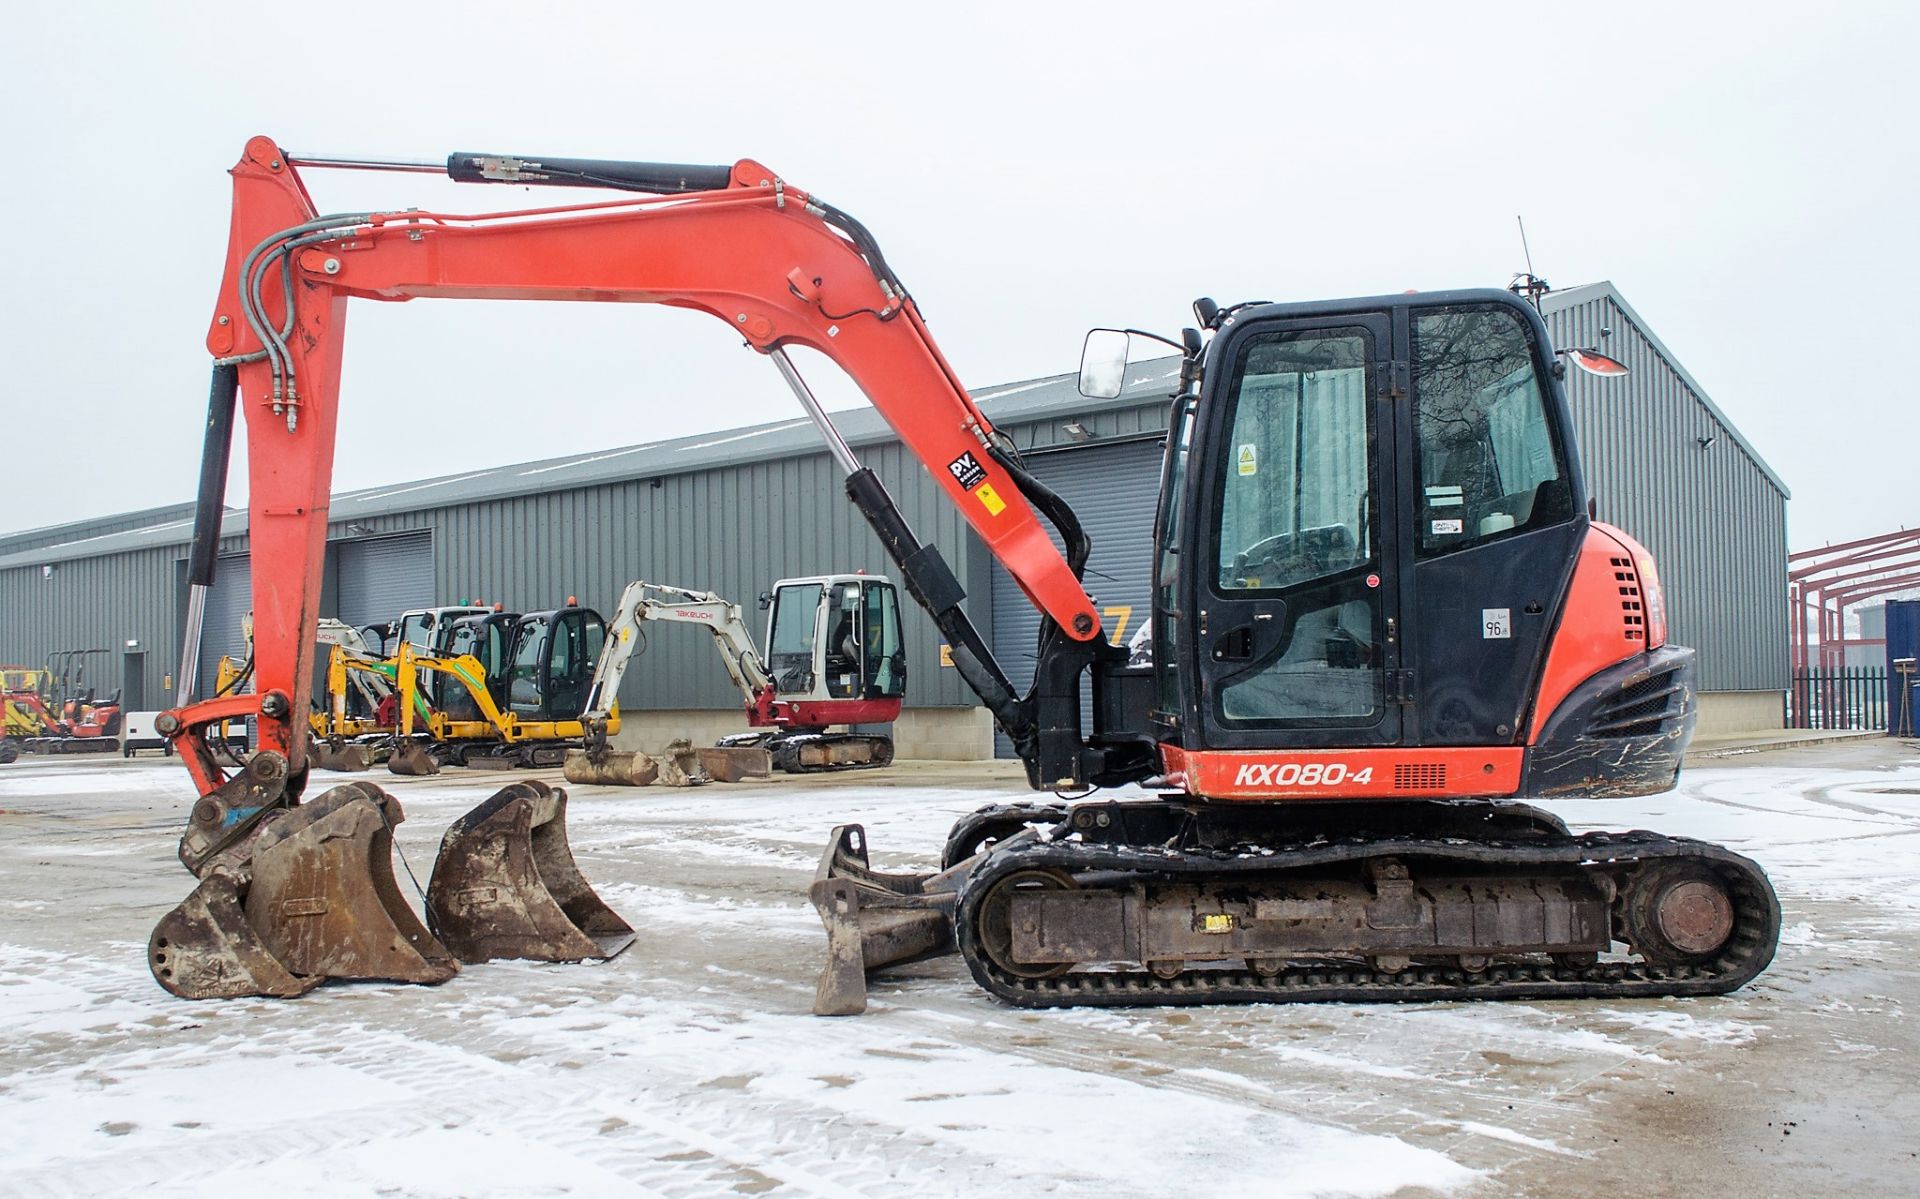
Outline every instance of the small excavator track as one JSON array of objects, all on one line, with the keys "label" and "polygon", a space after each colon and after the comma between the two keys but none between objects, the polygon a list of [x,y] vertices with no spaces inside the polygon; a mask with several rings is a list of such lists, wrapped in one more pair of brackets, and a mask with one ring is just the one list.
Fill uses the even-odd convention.
[{"label": "small excavator track", "polygon": [[[1758,975],[1772,959],[1780,928],[1779,903],[1764,873],[1750,860],[1717,845],[1645,832],[1569,834],[1557,820],[1531,809],[1494,835],[1318,838],[1195,849],[1073,841],[1068,826],[1007,841],[980,859],[959,897],[955,923],[958,947],[978,983],[1003,1001],[1022,1007],[1174,1005],[1263,1002],[1397,1002],[1478,999],[1611,998],[1710,995],[1733,991]],[[1415,881],[1490,869],[1518,879],[1586,880],[1608,897],[1608,922],[1614,940],[1651,939],[1641,879],[1656,879],[1682,944],[1689,912],[1714,927],[1718,943],[1691,955],[1667,942],[1651,957],[1638,946],[1633,960],[1601,960],[1596,953],[1512,956],[1491,947],[1469,970],[1461,958],[1410,952],[1385,970],[1356,950],[1222,966],[1215,960],[1075,968],[1075,964],[1009,964],[1007,914],[994,908],[999,884],[1010,880],[1047,890],[1201,885],[1205,894],[1244,896],[1261,885],[1313,878],[1312,871],[1370,869],[1387,860],[1418,864]]]}]

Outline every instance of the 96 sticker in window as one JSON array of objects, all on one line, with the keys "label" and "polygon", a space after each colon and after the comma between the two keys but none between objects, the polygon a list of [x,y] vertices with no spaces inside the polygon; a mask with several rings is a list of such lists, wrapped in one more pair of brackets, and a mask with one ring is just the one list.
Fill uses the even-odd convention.
[{"label": "96 sticker in window", "polygon": [[1511,639],[1511,624],[1510,609],[1502,608],[1500,609],[1482,609],[1483,627],[1483,639]]}]

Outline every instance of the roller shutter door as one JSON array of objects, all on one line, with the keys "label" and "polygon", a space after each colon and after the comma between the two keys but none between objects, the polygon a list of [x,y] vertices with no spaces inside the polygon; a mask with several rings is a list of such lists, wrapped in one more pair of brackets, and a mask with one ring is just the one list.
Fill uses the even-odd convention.
[{"label": "roller shutter door", "polygon": [[433,545],[430,531],[339,543],[337,550],[337,618],[354,626],[393,620],[405,611],[435,605]]},{"label": "roller shutter door", "polygon": [[196,691],[198,698],[212,698],[217,688],[217,664],[223,655],[230,656],[237,663],[245,660],[248,650],[241,621],[251,609],[250,556],[243,554],[224,556],[216,561],[214,582],[205,605]]},{"label": "roller shutter door", "polygon": [[[1152,531],[1163,451],[1161,441],[1155,439],[1029,455],[1025,462],[1038,478],[1065,498],[1091,537],[1093,544],[1084,583],[1101,607],[1108,635],[1124,645],[1151,612]],[[994,564],[991,593],[994,653],[1018,691],[1031,683],[1041,617],[1005,570]],[[1083,686],[1083,728],[1091,729],[1090,684]],[[996,756],[1013,757],[1010,742],[996,731]]]}]

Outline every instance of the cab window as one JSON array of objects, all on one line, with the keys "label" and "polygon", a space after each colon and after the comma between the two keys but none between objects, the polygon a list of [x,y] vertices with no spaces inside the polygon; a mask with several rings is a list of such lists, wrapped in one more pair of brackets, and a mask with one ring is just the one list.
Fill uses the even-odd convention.
[{"label": "cab window", "polygon": [[1572,493],[1562,452],[1551,422],[1548,395],[1536,370],[1533,339],[1521,315],[1501,305],[1435,309],[1413,315],[1412,375],[1417,447],[1417,553],[1424,558],[1447,554],[1502,537],[1572,519]]}]

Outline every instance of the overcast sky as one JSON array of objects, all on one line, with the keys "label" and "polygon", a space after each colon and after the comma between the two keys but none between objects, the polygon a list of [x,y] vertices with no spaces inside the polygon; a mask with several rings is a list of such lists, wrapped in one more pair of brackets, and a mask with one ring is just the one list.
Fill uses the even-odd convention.
[{"label": "overcast sky", "polygon": [[[192,499],[209,367],[203,341],[226,248],[229,169],[250,134],[267,133],[292,153],[441,158],[455,149],[707,163],[754,156],[872,228],[971,387],[1072,370],[1088,325],[1121,324],[1177,331],[1193,297],[1287,300],[1504,283],[1523,265],[1514,216],[1524,212],[1536,270],[1559,287],[1610,278],[1792,488],[1789,543],[1797,549],[1919,523],[1910,287],[1919,253],[1920,113],[1912,79],[1920,10],[1908,5],[1610,5],[488,4],[337,6],[64,3],[10,9],[0,68],[9,180],[0,195],[9,235],[0,298],[7,530]],[[711,317],[647,306],[418,302],[353,306],[335,482],[340,490],[793,416],[794,404],[772,368]],[[321,211],[425,205],[480,212],[535,197],[409,176],[309,172]],[[840,405],[860,402],[816,358],[802,367]]]}]

